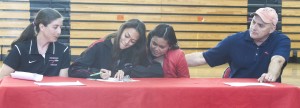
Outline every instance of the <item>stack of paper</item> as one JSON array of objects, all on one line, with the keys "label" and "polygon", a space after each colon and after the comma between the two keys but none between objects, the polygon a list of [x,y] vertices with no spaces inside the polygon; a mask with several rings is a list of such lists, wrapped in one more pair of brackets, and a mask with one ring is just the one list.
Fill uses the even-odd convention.
[{"label": "stack of paper", "polygon": [[267,83],[260,83],[246,82],[225,82],[223,83],[231,86],[265,86],[274,87],[274,85]]},{"label": "stack of paper", "polygon": [[13,72],[15,73],[11,73],[11,77],[14,78],[28,80],[38,81],[42,81],[43,77],[44,76],[39,74],[26,72],[18,71]]}]

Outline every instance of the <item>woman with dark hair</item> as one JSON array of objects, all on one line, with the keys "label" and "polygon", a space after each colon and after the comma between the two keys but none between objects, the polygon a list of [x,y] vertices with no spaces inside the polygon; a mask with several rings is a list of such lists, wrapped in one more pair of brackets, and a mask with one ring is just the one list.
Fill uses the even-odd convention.
[{"label": "woman with dark hair", "polygon": [[183,51],[179,49],[179,47],[177,43],[177,39],[175,33],[175,32],[172,26],[165,24],[159,24],[155,29],[148,34],[148,39],[147,44],[148,50],[151,54],[152,59],[153,59],[161,64],[163,68],[164,73],[164,77],[179,78],[183,77],[184,78],[188,78],[190,77],[187,63]]},{"label": "woman with dark hair", "polygon": [[63,16],[57,11],[53,9],[47,8],[39,11],[36,16],[33,22],[27,26],[18,39],[14,41],[11,45],[11,50],[10,52],[4,61],[0,74],[0,78],[9,74],[15,71],[21,71],[41,74],[47,76],[62,76],[67,77],[68,68],[70,64],[70,57],[69,48],[61,43],[57,42],[57,40],[61,33],[61,28],[63,24]]},{"label": "woman with dark hair", "polygon": [[[112,76],[116,78],[121,79],[126,75],[130,75],[132,77],[151,77],[156,76],[155,73],[149,73],[134,71],[136,69],[140,66],[147,66],[147,59],[145,58],[146,54],[146,38],[145,31],[146,29],[144,23],[137,19],[132,19],[122,24],[117,32],[110,34],[103,39],[101,39],[91,44],[86,51],[83,52],[80,56],[70,67],[69,76],[73,77],[88,78],[101,78],[106,79]],[[95,75],[95,73],[102,73],[99,75]]]}]

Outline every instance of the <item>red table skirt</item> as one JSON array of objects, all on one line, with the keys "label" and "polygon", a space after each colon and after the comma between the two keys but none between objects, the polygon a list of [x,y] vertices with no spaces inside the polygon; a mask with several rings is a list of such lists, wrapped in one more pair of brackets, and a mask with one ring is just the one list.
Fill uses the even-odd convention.
[{"label": "red table skirt", "polygon": [[87,85],[83,86],[39,86],[34,84],[33,81],[20,80],[7,77],[2,80],[0,87],[0,108],[300,108],[300,88],[289,85],[278,83],[270,83],[276,86],[274,87],[256,86],[238,87],[234,87],[224,84],[224,82],[256,82],[256,79],[227,79],[215,78],[195,79],[181,78],[183,79],[167,78],[141,78],[136,82],[125,82],[121,83],[109,82],[103,82],[77,78],[45,77],[42,82],[79,81]]}]

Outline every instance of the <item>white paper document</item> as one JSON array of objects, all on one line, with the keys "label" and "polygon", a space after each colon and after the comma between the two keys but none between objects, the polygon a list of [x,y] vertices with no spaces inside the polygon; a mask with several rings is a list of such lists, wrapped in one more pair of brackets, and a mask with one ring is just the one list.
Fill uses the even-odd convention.
[{"label": "white paper document", "polygon": [[15,73],[11,73],[11,77],[13,78],[20,79],[29,80],[38,81],[42,81],[43,77],[44,76],[39,74],[27,72],[17,71],[13,72]]},{"label": "white paper document", "polygon": [[36,84],[40,86],[81,86],[86,85],[78,81],[74,81],[76,82],[33,82]]},{"label": "white paper document", "polygon": [[107,79],[91,79],[89,80],[94,80],[106,82],[135,82],[140,80],[127,79],[129,80],[126,79],[120,80],[119,80],[115,78],[109,78]]},{"label": "white paper document", "polygon": [[246,82],[225,82],[223,83],[231,86],[266,86],[273,87],[276,86],[268,83],[260,83]]}]

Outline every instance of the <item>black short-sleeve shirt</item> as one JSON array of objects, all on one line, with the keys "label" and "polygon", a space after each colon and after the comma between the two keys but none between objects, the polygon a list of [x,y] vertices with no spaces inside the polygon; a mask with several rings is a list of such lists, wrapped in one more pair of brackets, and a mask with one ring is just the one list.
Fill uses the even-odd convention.
[{"label": "black short-sleeve shirt", "polygon": [[12,68],[16,71],[22,71],[41,74],[47,76],[58,76],[61,69],[68,68],[70,65],[70,58],[69,47],[57,42],[50,43],[46,52],[45,57],[45,59],[38,51],[36,38],[31,40],[22,42],[15,45],[13,47],[11,51],[8,55],[4,61],[4,63]]}]

